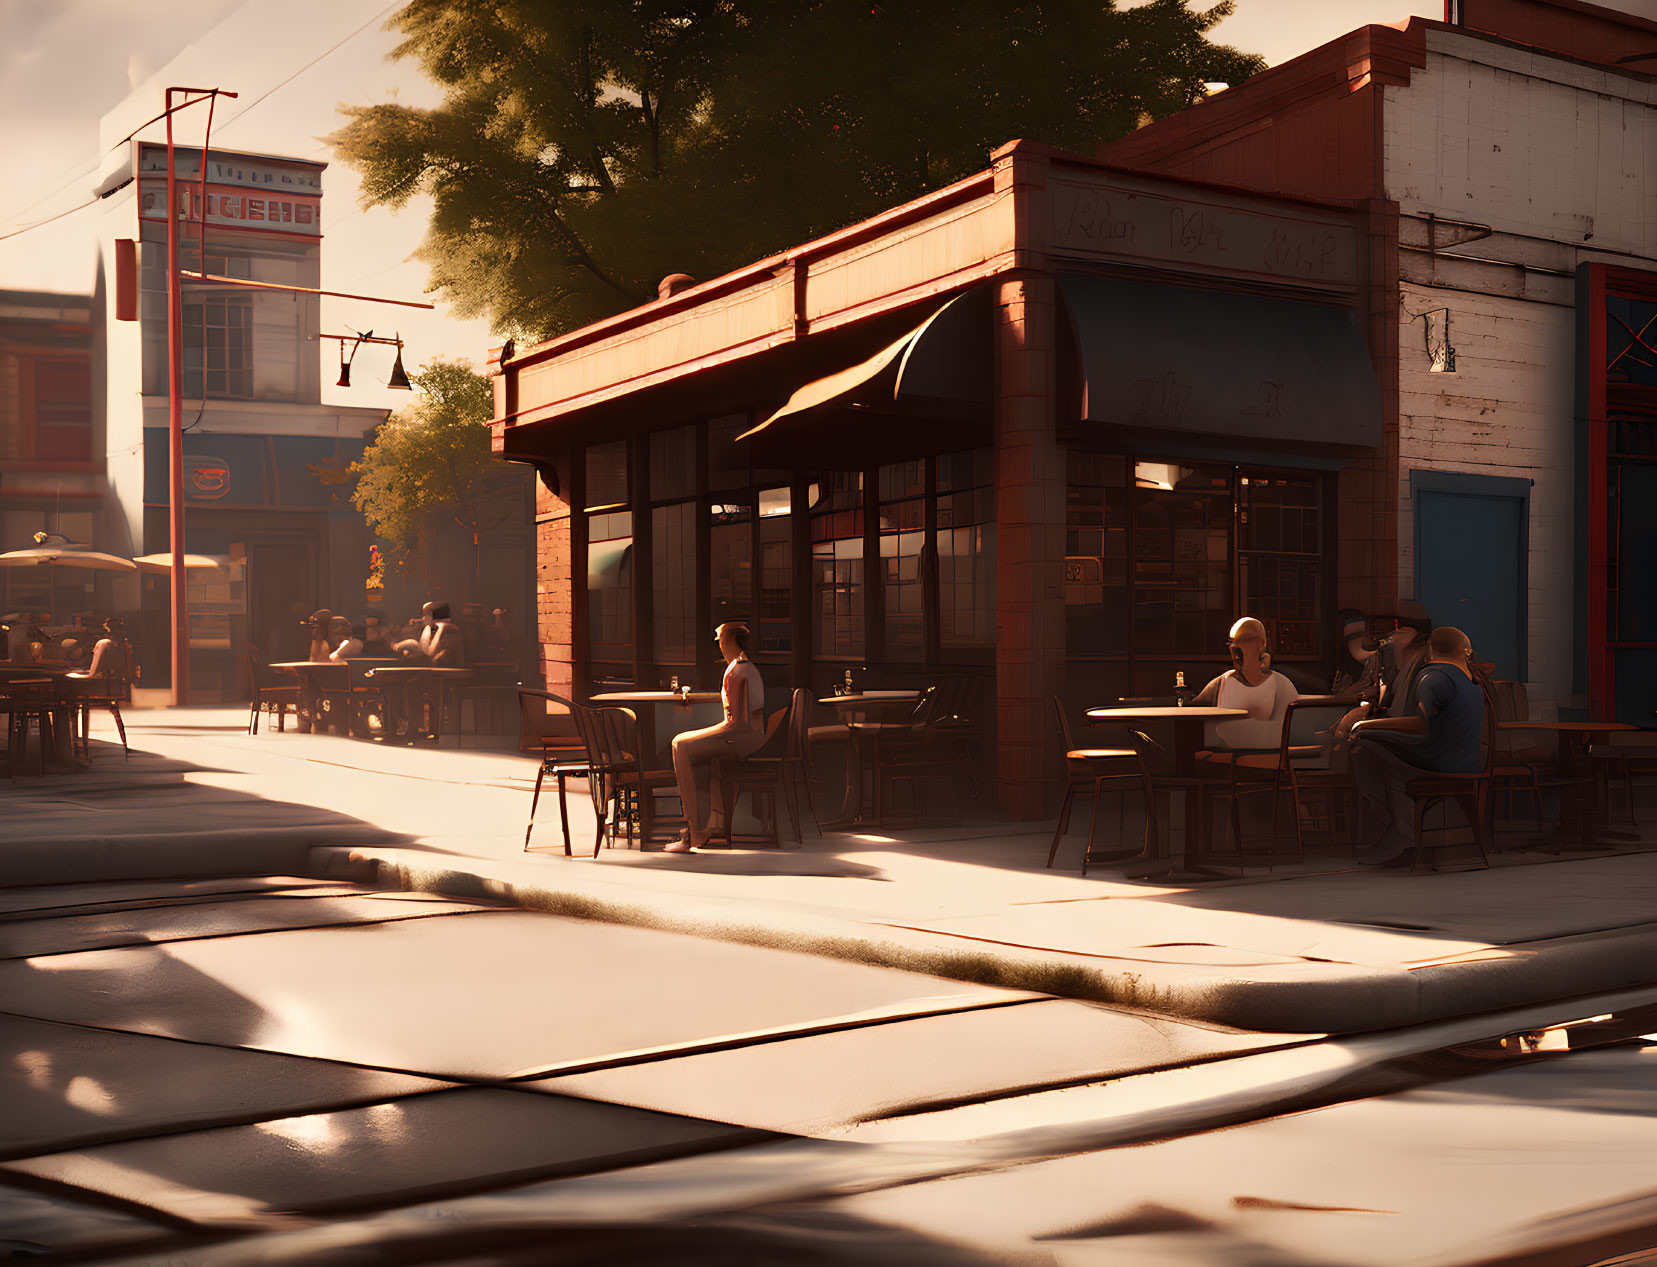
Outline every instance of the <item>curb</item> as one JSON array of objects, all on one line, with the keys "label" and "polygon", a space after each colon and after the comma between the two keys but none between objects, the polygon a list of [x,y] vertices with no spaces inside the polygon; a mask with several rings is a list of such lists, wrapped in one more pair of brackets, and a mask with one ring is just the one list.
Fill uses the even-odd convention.
[{"label": "curb", "polygon": [[70,836],[29,837],[7,841],[0,862],[0,885],[13,887],[203,875],[303,874],[313,850],[320,845],[356,841],[366,845],[385,845],[400,838],[374,827],[322,823],[318,825],[141,833],[116,832]]},{"label": "curb", "polygon": [[1247,1030],[1286,1033],[1348,1033],[1413,1025],[1467,1014],[1657,983],[1657,923],[1495,949],[1478,958],[1408,970],[1346,963],[1299,962],[1248,969],[1145,963],[1123,968],[1120,961],[1054,951],[963,942],[945,935],[798,912],[776,918],[754,901],[642,891],[583,876],[549,877],[542,868],[505,861],[490,875],[466,860],[403,849],[321,848],[311,850],[308,874],[365,881],[415,891],[512,902],[527,909],[823,956],[1010,989],[1031,991]]}]

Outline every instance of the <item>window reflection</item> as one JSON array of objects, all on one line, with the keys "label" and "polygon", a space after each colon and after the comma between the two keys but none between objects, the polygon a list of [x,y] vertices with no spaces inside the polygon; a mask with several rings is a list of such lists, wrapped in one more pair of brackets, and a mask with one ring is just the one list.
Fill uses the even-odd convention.
[{"label": "window reflection", "polygon": [[828,657],[862,657],[864,650],[864,617],[863,482],[861,473],[836,472],[811,485],[812,579],[817,628],[817,654]]},{"label": "window reflection", "polygon": [[937,531],[939,614],[939,643],[943,649],[979,649],[993,647],[996,623],[996,537],[992,451],[986,448],[937,458]]}]

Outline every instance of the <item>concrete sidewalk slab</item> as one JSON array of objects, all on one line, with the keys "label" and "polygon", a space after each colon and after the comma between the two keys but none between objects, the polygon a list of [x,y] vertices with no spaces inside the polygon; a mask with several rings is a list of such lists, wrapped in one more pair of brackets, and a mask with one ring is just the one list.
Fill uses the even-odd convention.
[{"label": "concrete sidewalk slab", "polygon": [[[390,748],[332,736],[242,735],[211,710],[161,714],[169,728],[130,727],[135,743],[159,760],[186,765],[180,796],[130,797],[126,825],[157,843],[126,852],[112,842],[74,855],[80,876],[278,869],[397,885],[416,891],[508,900],[539,910],[723,940],[795,950],[990,985],[1106,1002],[1251,1029],[1316,1032],[1368,1029],[1657,981],[1657,855],[1640,852],[1602,856],[1499,855],[1492,871],[1411,876],[1314,858],[1294,871],[1190,886],[1129,882],[1106,869],[1087,876],[1045,867],[1049,830],[983,823],[942,830],[808,838],[804,849],[673,854],[606,848],[597,859],[563,857],[556,810],[544,795],[534,854],[522,850],[536,761],[514,753]],[[205,838],[199,814],[181,822],[184,806],[224,813],[307,816],[287,837]],[[594,822],[585,796],[571,792],[572,839],[591,842]],[[391,837],[353,845],[356,829]],[[333,821],[341,834],[317,840]]]}]

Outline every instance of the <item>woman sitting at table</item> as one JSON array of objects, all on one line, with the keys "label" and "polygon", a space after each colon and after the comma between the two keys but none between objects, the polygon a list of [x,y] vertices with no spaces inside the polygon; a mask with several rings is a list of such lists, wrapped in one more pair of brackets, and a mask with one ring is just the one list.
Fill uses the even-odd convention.
[{"label": "woman sitting at table", "polygon": [[716,640],[728,666],[723,677],[721,692],[724,717],[717,725],[677,735],[672,742],[672,762],[688,826],[677,841],[666,846],[666,852],[681,853],[705,845],[721,824],[723,800],[713,775],[715,763],[722,758],[748,756],[758,750],[764,742],[763,682],[757,669],[748,658],[749,629],[743,624],[727,622],[716,629]]},{"label": "woman sitting at table", "polygon": [[1228,645],[1234,668],[1210,681],[1192,702],[1197,705],[1244,709],[1248,717],[1214,723],[1209,727],[1211,744],[1217,748],[1242,749],[1276,749],[1280,743],[1283,717],[1288,705],[1298,698],[1299,693],[1287,677],[1271,669],[1265,628],[1257,618],[1243,617],[1232,626],[1228,636]]},{"label": "woman sitting at table", "polygon": [[331,662],[337,663],[356,658],[361,658],[366,654],[363,641],[355,635],[348,617],[335,616],[330,619],[328,638],[331,648],[327,658]]},{"label": "woman sitting at table", "polygon": [[69,676],[76,678],[107,679],[119,684],[124,684],[129,675],[124,640],[124,621],[119,617],[110,617],[103,622],[104,636],[97,641],[93,648],[89,667],[84,671],[72,672]]}]

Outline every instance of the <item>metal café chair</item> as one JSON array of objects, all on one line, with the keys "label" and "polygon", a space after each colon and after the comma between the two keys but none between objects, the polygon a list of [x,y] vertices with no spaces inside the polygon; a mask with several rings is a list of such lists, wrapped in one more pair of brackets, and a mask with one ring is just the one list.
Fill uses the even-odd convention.
[{"label": "metal caf\u00e9 chair", "polygon": [[290,715],[297,717],[299,705],[299,686],[296,678],[284,675],[267,667],[256,651],[250,648],[242,657],[251,693],[250,711],[247,731],[249,735],[257,735],[261,713],[274,716],[279,734],[285,730],[285,718]]},{"label": "metal caf\u00e9 chair", "polygon": [[[1406,782],[1405,791],[1415,803],[1414,828],[1414,847],[1410,875],[1418,874],[1429,848],[1424,844],[1425,816],[1430,805],[1452,802],[1462,805],[1484,869],[1489,869],[1490,863],[1486,842],[1496,748],[1496,725],[1494,704],[1487,689],[1481,734],[1482,769],[1475,773],[1449,773],[1427,772]],[[1429,864],[1429,870],[1436,870],[1436,865]]]},{"label": "metal caf\u00e9 chair", "polygon": [[1087,842],[1080,871],[1084,876],[1092,859],[1100,798],[1108,784],[1123,792],[1136,784],[1143,794],[1146,819],[1145,838],[1141,849],[1117,852],[1099,856],[1102,862],[1122,861],[1149,851],[1159,838],[1155,791],[1139,745],[1123,747],[1079,747],[1076,743],[1060,697],[1055,695],[1049,698],[1064,750],[1066,789],[1046,866],[1051,868],[1069,823],[1074,798],[1078,790],[1088,790],[1092,797]]},{"label": "metal caf\u00e9 chair", "polygon": [[[571,856],[571,842],[568,817],[567,782],[570,778],[587,779],[598,825],[594,848],[595,857],[601,843],[606,817],[600,789],[595,775],[590,751],[578,715],[581,706],[561,696],[545,690],[520,686],[517,691],[521,717],[520,750],[528,742],[536,743],[541,755],[525,837],[524,851],[529,851],[536,811],[546,775],[552,774],[556,781],[565,856]],[[531,733],[531,722],[548,717],[546,704],[564,709],[576,730],[575,735]]]}]

